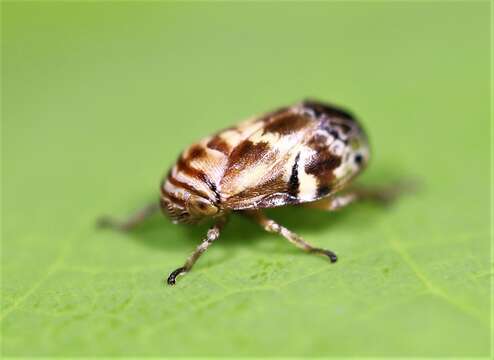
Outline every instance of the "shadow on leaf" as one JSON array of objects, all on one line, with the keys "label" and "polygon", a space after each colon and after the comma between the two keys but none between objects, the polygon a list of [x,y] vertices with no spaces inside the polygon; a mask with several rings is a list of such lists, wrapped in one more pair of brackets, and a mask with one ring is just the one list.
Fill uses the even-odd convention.
[{"label": "shadow on leaf", "polygon": [[[288,206],[266,210],[266,215],[287,228],[303,237],[310,242],[315,233],[325,233],[331,236],[331,229],[345,230],[350,232],[356,229],[368,228],[384,213],[391,209],[389,202],[385,205],[364,201],[338,211],[332,212],[308,208],[301,206]],[[211,222],[205,222],[198,225],[172,225],[165,216],[158,213],[128,233],[138,243],[164,252],[172,251],[183,252],[185,258],[204,238]],[[281,236],[273,234],[269,235],[258,225],[240,213],[232,213],[216,245],[228,248],[228,254],[236,247],[250,246],[260,240],[265,241],[268,236],[271,241],[285,241]],[[300,251],[286,241],[286,252],[292,254]],[[410,187],[401,187],[400,194],[414,191]],[[396,182],[388,188],[396,187],[401,182]]]}]

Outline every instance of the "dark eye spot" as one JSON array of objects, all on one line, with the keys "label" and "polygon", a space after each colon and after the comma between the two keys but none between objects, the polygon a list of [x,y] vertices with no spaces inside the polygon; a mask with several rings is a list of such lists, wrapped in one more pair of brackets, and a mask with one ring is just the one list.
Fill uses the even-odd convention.
[{"label": "dark eye spot", "polygon": [[334,139],[339,139],[340,137],[339,138],[339,133],[335,130],[330,130],[329,133]]},{"label": "dark eye spot", "polygon": [[360,154],[356,154],[354,158],[354,161],[357,165],[361,165],[363,161],[363,156]]}]

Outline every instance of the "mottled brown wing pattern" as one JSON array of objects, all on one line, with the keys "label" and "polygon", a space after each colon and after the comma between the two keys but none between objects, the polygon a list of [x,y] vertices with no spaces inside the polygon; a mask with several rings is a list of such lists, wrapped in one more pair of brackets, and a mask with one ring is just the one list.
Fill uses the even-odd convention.
[{"label": "mottled brown wing pattern", "polygon": [[[168,211],[178,221],[191,216],[187,208],[187,203],[193,195],[207,200],[221,211],[271,207],[313,201],[330,194],[346,182],[360,170],[361,164],[355,164],[350,158],[364,147],[359,142],[362,138],[362,131],[351,115],[344,111],[321,103],[307,101],[291,107],[281,109],[258,118],[252,119],[202,140],[182,153],[163,184],[162,191],[165,204],[168,208],[173,207],[174,212]],[[367,153],[361,153],[360,158],[368,157]]]},{"label": "mottled brown wing pattern", "polygon": [[339,109],[324,107],[316,103],[306,102],[295,107],[283,109],[263,118],[264,126],[243,141],[230,155],[226,171],[221,183],[221,190],[227,207],[236,210],[255,208],[263,208],[314,201],[328,195],[337,190],[358,170],[359,166],[348,160],[352,154],[360,145],[351,143],[353,139],[361,137],[361,131],[351,115]]},{"label": "mottled brown wing pattern", "polygon": [[[292,108],[284,111],[278,111],[273,115],[263,119],[263,126],[238,145],[231,153],[225,172],[220,184],[226,207],[233,209],[243,209],[257,207],[268,207],[275,205],[274,198],[279,204],[282,199],[292,203],[296,201],[296,197],[289,195],[291,172],[295,159],[302,149],[304,138],[314,130],[317,124],[310,118],[301,113],[295,113]],[[267,198],[271,198],[272,202],[267,202]]]}]

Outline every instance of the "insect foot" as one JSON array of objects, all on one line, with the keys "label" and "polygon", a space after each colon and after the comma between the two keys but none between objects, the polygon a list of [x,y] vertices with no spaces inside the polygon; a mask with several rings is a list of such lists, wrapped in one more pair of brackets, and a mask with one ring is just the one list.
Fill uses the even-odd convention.
[{"label": "insect foot", "polygon": [[187,272],[185,267],[180,267],[169,274],[167,281],[168,285],[170,285],[172,286],[176,284],[176,278],[181,275],[185,274]]},{"label": "insect foot", "polygon": [[323,249],[316,248],[312,250],[309,251],[312,253],[321,254],[319,255],[327,256],[329,259],[331,263],[336,263],[338,259],[337,255],[333,252],[332,251]]}]

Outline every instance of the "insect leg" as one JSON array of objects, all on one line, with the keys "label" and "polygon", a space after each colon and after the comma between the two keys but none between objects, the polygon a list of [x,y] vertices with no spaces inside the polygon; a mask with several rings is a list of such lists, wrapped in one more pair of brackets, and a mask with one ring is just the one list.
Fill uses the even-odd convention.
[{"label": "insect leg", "polygon": [[329,258],[332,263],[337,262],[337,255],[332,251],[315,247],[303,240],[300,236],[277,223],[275,221],[268,218],[259,210],[251,210],[244,212],[253,219],[268,232],[272,233],[276,233],[282,236],[296,246],[306,252],[325,256]]},{"label": "insect leg", "polygon": [[186,273],[191,270],[193,266],[198,259],[220,235],[221,230],[226,222],[226,218],[220,218],[214,226],[209,229],[205,238],[202,242],[187,259],[182,267],[178,268],[172,272],[170,274],[166,282],[170,285],[175,285],[177,277]]},{"label": "insect leg", "polygon": [[154,202],[150,204],[132,214],[127,218],[123,220],[118,220],[114,218],[106,216],[101,217],[97,221],[97,226],[101,228],[111,228],[116,230],[125,231],[129,231],[137,225],[141,223],[159,210],[160,206],[158,202]]},{"label": "insect leg", "polygon": [[315,208],[330,211],[336,211],[350,204],[360,200],[376,202],[385,205],[392,203],[401,193],[408,191],[412,191],[416,188],[415,184],[409,183],[396,183],[386,187],[370,188],[357,188],[351,189],[341,194],[337,194],[305,205],[307,207]]},{"label": "insect leg", "polygon": [[330,211],[335,211],[347,206],[352,203],[356,201],[360,198],[358,194],[354,192],[344,194],[336,195],[328,198],[324,198],[320,200],[310,203],[305,204],[304,206],[307,207]]}]

